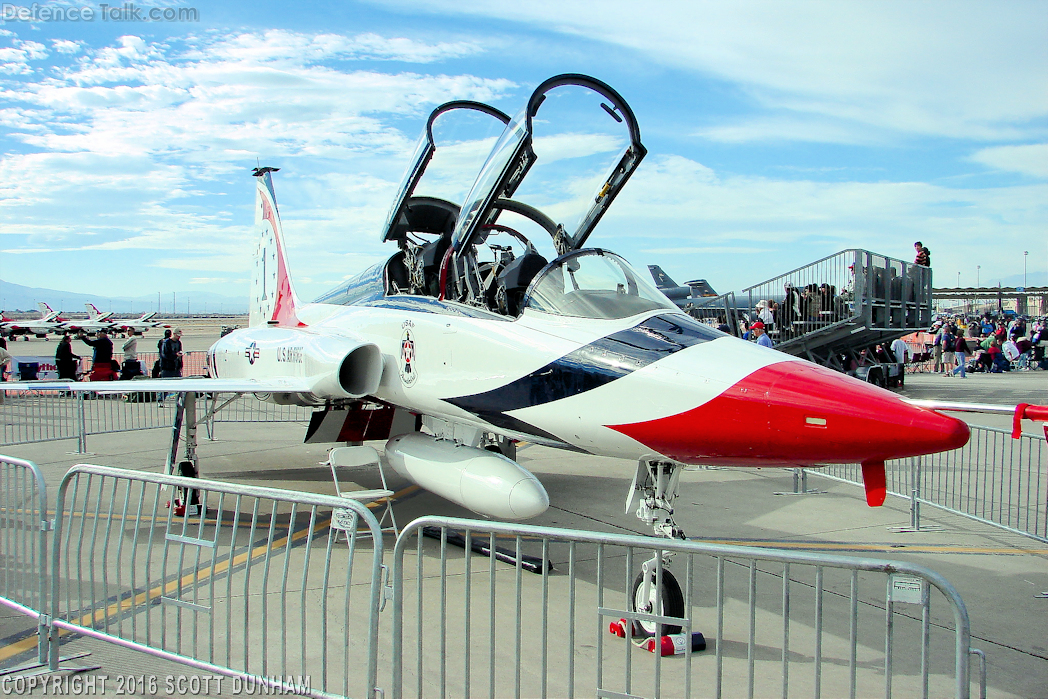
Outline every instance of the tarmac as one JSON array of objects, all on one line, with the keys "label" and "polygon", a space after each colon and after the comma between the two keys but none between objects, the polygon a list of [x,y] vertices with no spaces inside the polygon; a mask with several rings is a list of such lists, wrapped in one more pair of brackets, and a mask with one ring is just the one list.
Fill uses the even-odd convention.
[{"label": "tarmac", "polygon": [[[882,508],[867,508],[860,487],[811,476],[807,484],[820,493],[786,497],[793,488],[793,472],[779,469],[697,469],[684,472],[676,518],[692,540],[893,559],[920,564],[940,573],[955,586],[966,604],[971,621],[972,646],[984,650],[988,663],[988,697],[1048,697],[1048,544],[932,508],[922,508],[922,532],[899,531],[910,523],[909,502],[892,496]],[[518,462],[537,476],[550,494],[550,510],[527,524],[593,531],[650,534],[649,528],[622,508],[636,465],[630,461],[584,456],[525,444],[518,452]],[[200,440],[201,475],[212,479],[334,494],[328,470],[317,465],[325,459],[328,446],[302,444],[304,424],[220,424],[212,441]],[[90,437],[88,454],[75,454],[75,440],[2,447],[0,453],[36,462],[50,487],[56,487],[67,468],[82,462],[153,472],[162,470],[170,433],[166,429]],[[916,398],[1005,404],[1048,403],[1048,371],[969,375],[965,380],[926,374],[908,374],[902,393]],[[63,644],[63,655],[88,650],[92,655],[73,662],[102,666],[98,673],[181,677],[200,673],[93,639],[81,638]],[[32,659],[36,643],[31,622],[12,611],[0,607],[0,667],[10,667]],[[400,525],[426,513],[471,518],[472,514],[425,491],[418,490],[394,506]],[[186,351],[205,349],[217,334],[210,329],[188,326],[184,342]],[[1011,429],[1011,419],[1003,416],[958,415],[972,424]],[[1024,432],[1044,438],[1040,426],[1026,422]],[[158,336],[154,334],[139,342],[145,350]],[[881,697],[884,687],[874,687],[868,694]],[[398,491],[407,483],[390,483]]]}]

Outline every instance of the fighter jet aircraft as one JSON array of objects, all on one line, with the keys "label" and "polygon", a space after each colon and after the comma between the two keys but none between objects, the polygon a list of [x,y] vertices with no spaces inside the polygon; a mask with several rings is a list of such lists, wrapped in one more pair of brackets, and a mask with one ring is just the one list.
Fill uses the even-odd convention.
[{"label": "fighter jet aircraft", "polygon": [[93,334],[100,330],[113,331],[118,327],[118,324],[111,320],[112,312],[101,313],[92,303],[85,303],[88,319],[76,319],[66,320],[59,324],[58,332],[80,332]]},{"label": "fighter jet aircraft", "polygon": [[97,321],[104,321],[109,319],[113,316],[113,311],[103,312],[99,311],[95,305],[91,303],[85,303],[85,309],[90,320]]},{"label": "fighter jet aircraft", "polygon": [[152,320],[158,312],[146,312],[140,317],[134,320],[123,322],[118,320],[114,321],[117,332],[122,332],[127,335],[142,335],[148,330],[152,328],[168,328],[172,326],[159,321]]},{"label": "fighter jet aircraft", "polygon": [[28,340],[30,335],[43,339],[47,339],[48,334],[60,332],[65,321],[59,317],[59,312],[54,311],[44,302],[39,302],[38,306],[40,313],[40,318],[27,321],[19,321],[7,319],[0,326],[6,335],[13,338],[23,336]]},{"label": "fighter jet aircraft", "polygon": [[692,280],[682,286],[677,284],[659,265],[648,265],[648,269],[659,291],[675,302],[679,306],[683,307],[696,299],[711,297],[716,297],[717,293],[705,279]]},{"label": "fighter jet aircraft", "polygon": [[[561,75],[541,83],[515,117],[475,102],[449,102],[431,113],[381,236],[397,248],[390,258],[307,304],[297,296],[289,269],[270,167],[256,168],[258,245],[254,259],[249,326],[220,338],[208,351],[209,378],[136,380],[135,391],[267,393],[272,402],[316,406],[306,439],[345,442],[385,439],[385,459],[405,478],[480,514],[518,521],[543,513],[550,501],[541,483],[514,460],[517,441],[636,461],[639,469],[626,503],[661,536],[683,537],[672,516],[681,470],[690,464],[766,467],[861,463],[869,505],[881,505],[886,497],[884,461],[959,448],[970,438],[967,424],[931,408],[952,408],[945,404],[914,405],[898,395],[806,361],[721,333],[689,317],[615,252],[586,246],[589,236],[645,156],[637,121],[627,102],[611,87],[586,75]],[[614,155],[591,196],[572,199],[582,207],[575,223],[564,224],[564,206],[538,207],[522,197],[549,198],[549,189],[523,186],[546,153],[558,168],[571,158],[536,139],[536,126],[551,124],[563,90],[582,95],[603,127],[619,128]],[[505,127],[461,203],[429,194],[422,181],[441,148],[434,124],[463,111]],[[120,392],[120,384],[49,382],[43,388]],[[648,574],[635,593],[638,608],[651,601]]]}]

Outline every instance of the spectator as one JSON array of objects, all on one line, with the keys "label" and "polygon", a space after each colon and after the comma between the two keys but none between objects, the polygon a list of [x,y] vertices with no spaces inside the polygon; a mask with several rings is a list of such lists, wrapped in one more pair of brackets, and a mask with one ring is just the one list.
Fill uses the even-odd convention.
[{"label": "spectator", "polygon": [[774,315],[771,307],[771,303],[767,301],[761,301],[757,307],[759,320],[764,323],[766,329],[770,331],[774,325]]},{"label": "spectator", "polygon": [[81,334],[79,339],[93,348],[92,366],[90,378],[93,381],[106,381],[116,379],[116,373],[113,369],[113,344],[104,329],[99,329],[94,340],[89,339],[86,334]]},{"label": "spectator", "polygon": [[122,345],[123,357],[123,362],[121,366],[120,375],[120,380],[128,380],[138,376],[144,375],[139,361],[137,357],[137,338],[133,333],[129,333],[128,337]]},{"label": "spectator", "polygon": [[921,241],[918,241],[913,244],[916,252],[915,264],[930,267],[930,250],[923,245]]},{"label": "spectator", "polygon": [[942,327],[938,324],[934,324],[930,331],[933,335],[932,347],[933,365],[933,373],[940,373],[942,366]]},{"label": "spectator", "polygon": [[[12,361],[12,356],[6,347],[6,341],[0,336],[0,382],[6,382],[6,374],[9,366]],[[5,400],[6,392],[0,389],[0,404],[3,404]]]},{"label": "spectator", "polygon": [[950,376],[954,363],[954,357],[956,341],[956,334],[953,326],[946,325],[943,329],[940,342],[942,349],[942,376]]},{"label": "spectator", "polygon": [[180,329],[175,329],[171,337],[164,340],[161,345],[160,359],[161,365],[161,378],[181,377],[182,373],[183,359],[182,345],[180,340],[182,333]]},{"label": "spectator", "polygon": [[958,334],[955,343],[955,355],[957,366],[952,372],[955,376],[959,373],[960,378],[966,378],[966,366],[967,358],[970,354],[966,340],[963,335]]},{"label": "spectator", "polygon": [[753,338],[755,338],[757,344],[766,347],[771,348],[773,344],[769,336],[765,332],[765,326],[763,322],[757,321],[750,327],[750,331]]},{"label": "spectator", "polygon": [[898,370],[898,382],[900,387],[904,387],[905,366],[910,357],[911,352],[906,342],[901,338],[897,338],[890,344],[890,349],[891,353],[894,357]]},{"label": "spectator", "polygon": [[138,341],[136,336],[132,333],[125,341],[122,346],[123,356],[124,360],[132,359],[137,360],[137,345]]},{"label": "spectator", "polygon": [[[12,356],[7,349],[6,342],[3,338],[0,338],[0,382],[6,382],[6,373],[8,372],[8,368],[12,361]],[[0,391],[0,401],[2,401],[3,391]]]},{"label": "spectator", "polygon": [[71,336],[68,334],[64,334],[56,350],[56,363],[59,379],[71,380],[75,381],[80,356],[74,354],[71,347]]}]

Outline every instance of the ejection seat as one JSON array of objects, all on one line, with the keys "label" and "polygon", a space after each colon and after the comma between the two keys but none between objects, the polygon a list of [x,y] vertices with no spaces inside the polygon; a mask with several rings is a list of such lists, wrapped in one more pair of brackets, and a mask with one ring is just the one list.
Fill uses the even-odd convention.
[{"label": "ejection seat", "polygon": [[533,278],[548,264],[546,259],[532,248],[508,263],[498,276],[498,284],[505,297],[505,308],[500,310],[508,315],[516,317],[523,311],[521,304],[525,293]]}]

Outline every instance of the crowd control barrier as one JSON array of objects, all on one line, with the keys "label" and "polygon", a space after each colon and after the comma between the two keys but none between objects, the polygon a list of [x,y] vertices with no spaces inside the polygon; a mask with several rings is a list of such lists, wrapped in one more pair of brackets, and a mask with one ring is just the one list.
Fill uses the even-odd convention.
[{"label": "crowd control barrier", "polygon": [[[968,612],[955,589],[941,576],[921,566],[880,560],[425,516],[408,525],[397,540],[394,552],[392,697],[499,695],[631,697],[636,696],[908,696],[971,696],[969,654],[982,655],[970,647]],[[648,654],[611,630],[632,628],[644,623],[656,633],[680,630],[667,649],[684,657],[662,658],[663,651]],[[655,607],[650,611],[636,611],[630,601],[643,595],[633,576],[651,559]],[[679,639],[698,641],[695,632],[704,634],[705,650]],[[666,582],[672,577],[679,581],[679,594]],[[984,666],[979,686],[985,694]]]},{"label": "crowd control barrier", "polygon": [[58,491],[51,563],[49,658],[51,669],[57,669],[60,633],[70,631],[234,679],[246,693],[292,693],[313,696],[372,696],[376,687],[378,618],[382,596],[382,532],[373,515],[359,502],[328,496],[77,464],[66,474]]},{"label": "crowd control barrier", "polygon": [[[373,515],[356,500],[86,465],[73,466],[59,485],[53,530],[40,471],[30,463],[2,457],[2,603],[39,620],[45,645],[38,651],[53,671],[61,668],[58,652],[69,631],[232,679],[234,693],[377,697],[501,695],[526,696],[937,696],[970,697],[971,653],[969,623],[965,605],[949,582],[924,567],[891,561],[427,516],[408,525],[395,543],[391,613],[380,616],[387,593],[381,528]],[[646,566],[650,573],[648,598],[637,572]],[[642,627],[669,639],[651,642],[639,632]],[[985,662],[976,674],[985,697]]]},{"label": "crowd control barrier", "polygon": [[[133,390],[135,382],[126,382],[128,391],[124,393],[68,393],[53,391],[8,391],[4,401],[0,403],[0,446],[76,439],[78,453],[87,453],[87,441],[90,436],[153,429],[167,429],[172,426],[174,397],[169,395],[163,402],[156,393]],[[207,421],[208,435],[213,438],[216,423],[309,422],[313,408],[289,405],[281,405],[259,400],[253,395],[242,395],[227,403],[232,394],[205,394],[205,411],[214,405],[216,400],[225,405]]]},{"label": "crowd control barrier", "polygon": [[48,518],[46,484],[37,465],[31,462],[0,455],[0,564],[0,604],[38,621],[38,657],[42,664],[46,658],[46,630],[42,612],[47,608],[48,532],[52,526]]},{"label": "crowd control barrier", "polygon": [[[1007,429],[971,426],[971,440],[963,447],[956,450],[892,461],[886,464],[888,493],[911,501],[911,528],[921,530],[920,507],[925,505],[992,525],[1048,543],[1048,447],[1044,439],[1024,434],[1015,440]],[[834,465],[803,472],[859,485],[863,484],[860,465]]]}]

